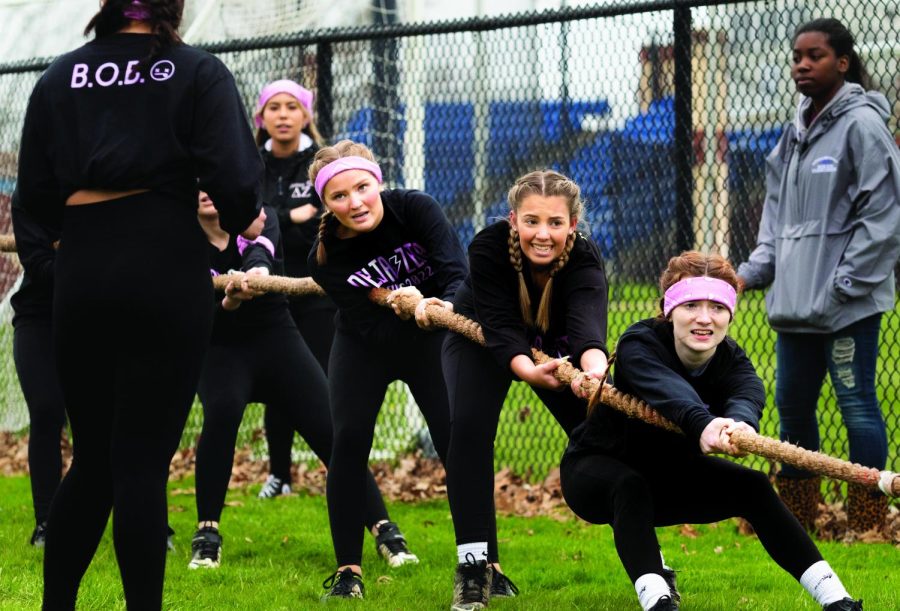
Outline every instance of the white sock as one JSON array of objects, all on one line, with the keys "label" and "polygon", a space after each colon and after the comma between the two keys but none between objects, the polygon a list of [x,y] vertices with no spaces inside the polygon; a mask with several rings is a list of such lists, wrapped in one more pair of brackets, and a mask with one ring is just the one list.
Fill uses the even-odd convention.
[{"label": "white sock", "polygon": [[482,560],[487,561],[488,555],[488,542],[475,542],[463,544],[457,546],[458,560],[459,564],[465,564],[468,560],[467,556],[471,555],[474,559],[475,562]]},{"label": "white sock", "polygon": [[824,606],[845,598],[851,598],[839,578],[826,561],[822,560],[811,565],[801,576],[800,583],[820,605]]},{"label": "white sock", "polygon": [[672,567],[671,567],[666,564],[665,559],[660,549],[660,557],[662,564],[663,568],[669,570],[673,570]]},{"label": "white sock", "polygon": [[643,575],[636,580],[634,586],[638,596],[642,609],[646,611],[653,607],[659,600],[662,596],[670,596],[670,591],[668,585],[662,576],[654,573],[649,573]]}]

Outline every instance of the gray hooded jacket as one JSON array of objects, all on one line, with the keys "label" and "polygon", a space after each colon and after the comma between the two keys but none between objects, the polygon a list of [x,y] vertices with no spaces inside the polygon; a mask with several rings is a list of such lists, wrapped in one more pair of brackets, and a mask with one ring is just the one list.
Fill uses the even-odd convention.
[{"label": "gray hooded jacket", "polygon": [[812,100],[801,96],[795,121],[789,125],[767,160],[767,193],[755,250],[738,271],[749,289],[772,285],[766,296],[768,317],[774,330],[788,332],[831,333],[873,314],[892,309],[895,293],[893,269],[900,253],[900,153],[885,124],[890,112],[886,98],[878,92],[866,92],[859,85],[847,82],[808,127],[803,119]]}]

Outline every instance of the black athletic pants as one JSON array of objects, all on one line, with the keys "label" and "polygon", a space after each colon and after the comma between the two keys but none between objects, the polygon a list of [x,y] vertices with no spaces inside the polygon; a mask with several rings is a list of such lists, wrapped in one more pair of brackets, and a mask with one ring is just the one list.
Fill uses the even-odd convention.
[{"label": "black athletic pants", "polygon": [[53,331],[61,387],[73,434],[73,462],[51,504],[44,561],[44,609],[73,609],[79,584],[99,544],[112,509],[114,543],[128,609],[161,609],[166,555],[167,517],[166,487],[170,461],[179,443],[194,395],[211,328],[213,291],[209,273],[206,239],[197,222],[195,198],[177,202],[151,192],[106,202],[65,208],[62,237],[55,268]]},{"label": "black athletic pants", "polygon": [[51,321],[29,319],[17,323],[14,331],[13,352],[17,374],[29,412],[29,427],[28,460],[35,520],[38,525],[47,519],[51,501],[60,483],[62,464],[60,445],[61,431],[65,424],[65,414],[64,403],[57,373],[52,340]]},{"label": "black athletic pants", "polygon": [[[446,465],[448,497],[458,544],[488,541],[488,562],[499,562],[494,501],[494,445],[500,414],[509,388],[514,376],[508,369],[501,368],[488,350],[457,334],[449,334],[443,346],[442,365],[449,396],[451,421],[450,440]],[[566,388],[558,392],[534,388],[536,393],[567,434],[585,418],[586,403]]]},{"label": "black athletic pants", "polygon": [[407,384],[426,421],[440,459],[445,460],[449,434],[449,412],[446,389],[440,367],[441,346],[446,331],[422,331],[411,322],[387,344],[372,345],[357,335],[340,330],[336,332],[329,365],[329,382],[335,438],[327,481],[327,496],[332,536],[338,565],[361,565],[364,528],[364,498],[366,467],[373,441],[376,418],[380,410],[388,385],[397,378]]},{"label": "black athletic pants", "polygon": [[[198,391],[203,406],[204,420],[197,451],[196,474],[198,521],[216,521],[220,519],[231,473],[238,430],[246,405],[251,402],[261,402],[284,417],[292,431],[296,430],[324,463],[328,464],[332,449],[332,427],[327,385],[324,373],[294,326],[242,328],[228,334],[226,338],[213,341],[207,353]],[[360,503],[368,527],[387,517],[387,512],[371,471],[366,471],[365,478],[365,494]]]},{"label": "black athletic pants", "polygon": [[822,558],[809,536],[774,491],[765,474],[721,458],[691,453],[673,453],[653,459],[641,458],[624,460],[604,455],[564,456],[561,467],[562,489],[566,502],[578,516],[591,523],[612,525],[617,552],[630,579],[634,582],[642,575],[650,573],[661,574],[662,567],[655,527],[687,523],[710,523],[739,516],[750,522],[766,550],[776,563],[798,580],[804,571]]},{"label": "black athletic pants", "polygon": [[[291,314],[304,341],[327,376],[327,366],[334,334],[334,307],[308,307],[305,301],[325,299],[329,302],[328,298],[311,296],[292,299],[290,303]],[[270,469],[271,474],[285,481],[290,481],[291,452],[293,442],[294,432],[289,420],[279,412],[266,406],[264,413],[264,423],[269,455]]]}]

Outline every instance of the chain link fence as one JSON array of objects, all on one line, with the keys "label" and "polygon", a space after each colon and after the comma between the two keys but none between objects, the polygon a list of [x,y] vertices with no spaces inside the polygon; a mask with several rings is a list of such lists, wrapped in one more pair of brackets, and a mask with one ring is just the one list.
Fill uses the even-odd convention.
[{"label": "chain link fence", "polygon": [[[848,25],[877,88],[895,108],[890,128],[899,138],[900,12],[894,0],[793,1],[650,0],[641,3],[607,2],[601,6],[425,25],[398,25],[336,30],[205,45],[232,69],[249,112],[263,83],[289,77],[316,91],[316,123],[328,141],[350,138],[367,143],[380,159],[388,186],[422,188],[439,200],[465,246],[483,226],[506,213],[505,193],[516,177],[536,168],[553,167],[579,182],[588,205],[584,224],[606,257],[610,282],[609,339],[611,346],[630,323],[655,314],[658,295],[654,283],[667,258],[689,247],[720,252],[739,264],[754,247],[764,196],[764,160],[792,115],[796,95],[789,74],[791,32],[796,25],[818,16],[835,16]],[[538,478],[557,464],[565,437],[527,386],[515,384],[508,398],[497,437],[496,464]],[[0,233],[10,231],[8,206],[16,175],[16,156],[27,97],[46,62],[36,61],[0,66],[0,91],[6,104],[0,109]],[[774,393],[774,334],[768,326],[761,291],[746,294],[731,331],[755,362],[771,397],[762,432],[777,438],[777,413],[770,401]],[[27,413],[19,391],[12,360],[9,297],[19,273],[14,257],[1,256],[0,267],[0,429],[17,430],[27,427]],[[428,442],[419,413],[400,384],[391,387],[378,423],[373,457],[390,457]],[[900,307],[883,318],[878,389],[891,441],[890,469],[899,470],[900,417],[895,409],[900,378]],[[846,434],[828,381],[819,406],[824,452],[847,457]],[[257,439],[263,411],[252,405],[244,420],[241,440]],[[183,441],[191,444],[200,430],[202,414],[195,405]],[[762,460],[750,457],[746,462],[763,468]]]}]

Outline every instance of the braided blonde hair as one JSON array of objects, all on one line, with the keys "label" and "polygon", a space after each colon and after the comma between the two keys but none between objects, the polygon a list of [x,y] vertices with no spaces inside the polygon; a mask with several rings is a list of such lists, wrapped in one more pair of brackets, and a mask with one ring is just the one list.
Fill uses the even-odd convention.
[{"label": "braided blonde hair", "polygon": [[[360,143],[345,138],[332,146],[324,147],[317,152],[308,170],[309,179],[313,185],[320,170],[330,163],[340,158],[351,156],[358,156],[376,162],[375,156],[368,147]],[[327,208],[321,218],[318,229],[318,245],[316,253],[316,260],[319,265],[324,265],[327,261],[325,242],[330,224],[334,216],[323,199],[323,205]]]},{"label": "braided blonde hair", "polygon": [[[531,313],[531,303],[523,272],[521,243],[515,226],[511,221],[508,242],[508,249],[510,262],[518,275],[520,309],[524,320],[528,326],[537,326],[543,333],[548,331],[550,324],[550,306],[552,298],[553,278],[568,262],[576,237],[574,232],[568,235],[562,254],[554,263],[550,271],[550,277],[543,289],[538,309],[536,322]],[[523,200],[529,196],[537,194],[546,197],[560,196],[565,199],[571,218],[580,218],[584,206],[578,185],[564,175],[551,170],[533,171],[520,177],[510,189],[508,195],[508,202],[512,211],[517,212]]]}]

